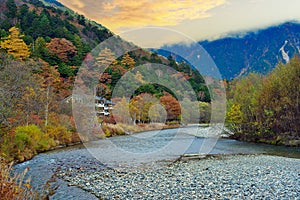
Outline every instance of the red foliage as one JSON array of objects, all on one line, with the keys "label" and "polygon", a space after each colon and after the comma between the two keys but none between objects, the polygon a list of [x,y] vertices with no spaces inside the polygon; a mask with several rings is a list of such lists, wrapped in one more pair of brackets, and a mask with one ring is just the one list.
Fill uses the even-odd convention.
[{"label": "red foliage", "polygon": [[173,96],[168,93],[165,93],[165,96],[160,97],[160,101],[163,105],[165,108],[167,112],[167,120],[169,121],[174,120],[178,120],[181,113],[181,108],[179,103]]},{"label": "red foliage", "polygon": [[68,57],[70,56],[74,56],[77,52],[76,48],[71,41],[68,40],[64,38],[60,39],[61,38],[52,38],[50,42],[46,44],[46,46],[52,54],[57,55],[62,61],[67,62],[68,62]]}]

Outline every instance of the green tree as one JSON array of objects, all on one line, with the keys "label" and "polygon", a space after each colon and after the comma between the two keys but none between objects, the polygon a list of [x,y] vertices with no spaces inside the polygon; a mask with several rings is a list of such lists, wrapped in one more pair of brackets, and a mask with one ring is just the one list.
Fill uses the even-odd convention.
[{"label": "green tree", "polygon": [[52,30],[52,29],[49,18],[47,14],[42,13],[39,18],[38,28],[41,35],[42,36],[47,36],[51,34]]},{"label": "green tree", "polygon": [[84,48],[83,50],[84,46],[83,43],[79,35],[77,34],[75,34],[73,39],[72,42],[76,47],[77,51],[77,53],[74,57],[73,60],[73,64],[77,66],[80,66],[82,62],[84,54]]},{"label": "green tree", "polygon": [[[247,76],[242,78],[231,84],[230,92],[229,97],[233,98],[228,103],[229,108],[234,105],[238,105],[241,107],[239,107],[242,113],[243,113],[243,117],[242,122],[238,125],[242,128],[252,134],[255,134],[258,128],[257,119],[258,100],[261,92],[262,84],[262,76],[254,73],[252,73]],[[237,122],[235,126],[236,126],[239,124]]]},{"label": "green tree", "polygon": [[64,63],[60,63],[58,67],[58,70],[61,75],[61,76],[65,78],[70,77],[75,75],[74,72],[74,70],[69,66],[68,66]]},{"label": "green tree", "polygon": [[35,41],[33,47],[33,56],[38,57],[39,57],[43,58],[46,52],[46,42],[44,38],[42,37],[38,37]]},{"label": "green tree", "polygon": [[28,11],[29,13],[29,8],[26,4],[22,4],[20,7],[20,8],[17,14],[18,18],[21,19],[26,15],[27,15]]},{"label": "green tree", "polygon": [[8,10],[6,13],[6,16],[9,18],[15,18],[17,13],[17,7],[14,0],[7,0],[6,5],[6,6]]}]

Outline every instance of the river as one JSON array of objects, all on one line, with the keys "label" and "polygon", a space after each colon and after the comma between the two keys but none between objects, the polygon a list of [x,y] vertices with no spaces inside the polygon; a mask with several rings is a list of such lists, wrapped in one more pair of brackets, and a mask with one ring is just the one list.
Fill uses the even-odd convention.
[{"label": "river", "polygon": [[[118,156],[121,157],[120,153],[116,153],[116,146],[122,146],[129,154],[125,156],[126,164],[135,163],[137,152],[147,156],[147,152],[151,152],[156,148],[160,148],[165,145],[168,141],[172,140],[177,148],[183,148],[184,150],[175,151],[170,153],[171,147],[167,154],[158,157],[154,156],[150,157],[144,156],[146,158],[138,163],[160,163],[160,167],[164,167],[166,163],[180,157],[182,153],[189,154],[198,154],[201,146],[206,139],[204,138],[209,128],[200,128],[200,137],[195,137],[193,133],[197,127],[191,127],[184,129],[173,129],[158,131],[151,131],[137,134],[133,136],[132,135],[116,137],[110,139],[102,140],[83,145],[78,145],[71,147],[55,150],[37,155],[33,159],[13,166],[18,173],[26,168],[30,169],[27,176],[31,177],[31,184],[36,191],[41,191],[46,182],[52,179],[55,180],[49,184],[56,188],[56,192],[50,199],[97,199],[95,196],[87,191],[83,190],[60,178],[55,176],[56,172],[65,172],[69,174],[88,173],[94,173],[102,170],[110,166],[110,160],[102,160],[101,162],[94,158],[97,153],[102,152],[101,156],[113,157],[119,160]],[[216,143],[208,154],[217,155],[237,155],[241,154],[270,155],[293,158],[296,160],[300,159],[300,148],[295,148],[251,143],[222,138],[217,140]],[[189,146],[187,147],[185,142],[188,141]],[[108,144],[114,144],[109,147]],[[179,135],[179,137],[174,136]]]}]

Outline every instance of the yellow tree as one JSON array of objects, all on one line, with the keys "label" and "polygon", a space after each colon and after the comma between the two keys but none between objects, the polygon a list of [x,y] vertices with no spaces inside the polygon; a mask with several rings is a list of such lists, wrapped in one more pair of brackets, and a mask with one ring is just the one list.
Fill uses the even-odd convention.
[{"label": "yellow tree", "polygon": [[232,104],[228,109],[226,115],[226,119],[229,124],[229,125],[236,133],[240,133],[241,131],[240,126],[242,125],[243,121],[243,114],[241,110],[241,105],[239,104]]},{"label": "yellow tree", "polygon": [[125,53],[123,56],[121,61],[122,65],[124,65],[127,69],[131,69],[134,68],[135,64],[135,62],[133,58],[129,56],[131,55],[127,54],[129,53]]},{"label": "yellow tree", "polygon": [[106,48],[104,49],[99,52],[97,59],[96,57],[96,60],[98,67],[103,67],[107,68],[109,66],[113,64],[115,64],[116,60],[114,52],[113,52],[108,48]]},{"label": "yellow tree", "polygon": [[12,55],[16,58],[21,59],[25,59],[29,57],[30,55],[29,47],[26,44],[23,40],[22,37],[25,37],[22,35],[20,35],[19,29],[15,27],[13,27],[9,29],[10,35],[7,37],[1,42],[0,43],[0,48],[4,49],[6,50],[8,54]]},{"label": "yellow tree", "polygon": [[140,83],[144,83],[146,82],[142,79],[144,78],[142,74],[138,71],[137,71],[135,75],[135,80]]},{"label": "yellow tree", "polygon": [[115,104],[113,111],[113,116],[116,122],[121,123],[130,124],[132,123],[129,111],[129,104],[124,96],[120,101]]}]

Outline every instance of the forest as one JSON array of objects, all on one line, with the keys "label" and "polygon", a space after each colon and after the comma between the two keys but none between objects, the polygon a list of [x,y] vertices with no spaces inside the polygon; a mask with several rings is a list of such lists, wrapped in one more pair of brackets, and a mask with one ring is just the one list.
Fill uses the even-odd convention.
[{"label": "forest", "polygon": [[260,74],[252,73],[246,76],[232,81],[228,83],[228,99],[227,122],[229,126],[234,132],[234,138],[242,140],[267,143],[280,145],[295,146],[300,146],[300,108],[299,104],[300,96],[300,59],[296,56],[288,64],[280,64],[268,74],[264,76]]},{"label": "forest", "polygon": [[[141,131],[147,124],[162,122],[160,115],[150,99],[160,102],[166,111],[164,121],[168,127],[177,126],[181,123],[181,118],[183,111],[186,116],[193,110],[201,110],[202,115],[187,117],[196,122],[208,122],[210,118],[210,95],[203,77],[193,68],[183,61],[178,63],[171,57],[165,58],[149,51],[138,48],[119,57],[115,57],[114,53],[109,48],[93,56],[90,52],[99,43],[114,35],[108,29],[70,10],[62,10],[49,6],[45,6],[42,2],[34,0],[7,0],[1,2],[1,10],[5,11],[1,14],[0,31],[0,75],[1,81],[0,100],[0,156],[9,161],[24,161],[30,159],[38,153],[60,146],[64,146],[80,142],[72,112],[72,103],[66,101],[72,94],[73,85],[83,61],[91,61],[95,67],[100,66],[105,62],[111,62],[108,68],[98,79],[96,95],[110,99],[119,79],[131,70],[133,75],[132,82],[127,82],[128,87],[137,83],[141,84],[131,97],[129,107],[131,116],[126,116],[121,113],[98,119],[101,125],[106,137],[124,133],[124,128],[114,125],[117,120],[121,124],[127,121],[130,117],[138,127],[132,131]],[[169,76],[180,81],[186,81],[191,85],[196,96],[191,102],[188,97],[192,94],[179,95],[175,96],[174,92],[160,84],[145,83],[145,76],[152,76],[147,71],[147,67],[138,71],[132,71],[135,67],[146,65],[150,63],[164,64],[170,67],[175,71]],[[122,96],[114,100],[116,108],[125,106]],[[190,110],[181,110],[179,100],[191,105]],[[89,70],[83,73],[83,79],[93,75]],[[126,85],[117,88],[121,95]],[[122,46],[128,45],[127,41],[121,41]],[[153,117],[149,118],[150,107]],[[158,75],[164,72],[158,70]]]}]

